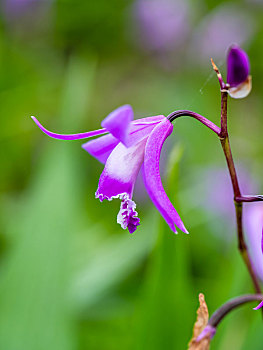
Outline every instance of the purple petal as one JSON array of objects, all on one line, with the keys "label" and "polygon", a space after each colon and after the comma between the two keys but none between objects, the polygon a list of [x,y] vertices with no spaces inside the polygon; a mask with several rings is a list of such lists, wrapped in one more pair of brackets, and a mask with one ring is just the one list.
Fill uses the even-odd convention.
[{"label": "purple petal", "polygon": [[128,229],[130,233],[132,233],[136,230],[138,225],[140,225],[140,219],[138,218],[138,214],[135,210],[136,206],[135,202],[130,199],[125,195],[119,197],[122,199],[120,210],[117,216],[117,223],[119,223],[123,229],[129,228]]},{"label": "purple petal", "polygon": [[230,86],[231,87],[235,87],[242,83],[246,81],[249,75],[250,71],[250,66],[249,59],[246,53],[246,52],[241,49],[236,45],[232,45],[234,46],[231,46],[228,53],[227,62],[227,82]]},{"label": "purple petal", "polygon": [[158,116],[144,117],[146,118],[137,119],[133,121],[132,120],[132,125],[145,125],[150,124],[157,123],[161,121],[165,118],[167,118],[163,115],[156,115]]},{"label": "purple petal", "polygon": [[154,204],[160,212],[170,227],[173,232],[176,232],[176,226],[185,233],[189,233],[184,226],[184,225],[169,199],[166,194],[162,185],[160,174],[159,165],[160,159],[160,155],[163,144],[166,139],[171,133],[173,129],[173,126],[169,120],[165,119],[154,128],[148,139],[145,150],[144,169],[144,173],[145,185],[148,193],[150,197]]},{"label": "purple petal", "polygon": [[127,197],[131,199],[135,182],[139,171],[143,161],[146,141],[146,138],[131,147],[127,148],[121,143],[118,144],[111,153],[106,162],[105,167],[100,177],[97,191],[96,192],[96,198],[98,198],[102,201],[105,199],[110,200],[119,197],[120,195],[127,194]]},{"label": "purple petal", "polygon": [[133,111],[131,106],[129,105],[125,105],[120,107],[112,112],[103,120],[101,124],[103,128],[107,129],[109,132],[121,142],[125,145],[127,145],[129,132],[130,128],[130,124],[133,119]]},{"label": "purple petal", "polygon": [[44,128],[36,118],[32,116],[31,118],[33,119],[33,120],[42,131],[47,135],[52,138],[63,140],[74,140],[87,138],[103,134],[107,133],[107,130],[105,129],[100,129],[88,132],[81,133],[75,134],[59,134],[51,132]]},{"label": "purple petal", "polygon": [[256,307],[252,309],[257,310],[261,308],[262,306],[263,308],[263,301],[261,301],[259,305]]},{"label": "purple petal", "polygon": [[109,134],[87,142],[82,145],[82,148],[85,150],[94,157],[104,164],[108,158],[110,154],[117,145],[119,142],[117,139],[110,134]]},{"label": "purple petal", "polygon": [[[93,140],[89,141],[81,146],[93,156],[99,160],[100,162],[105,163],[110,154],[119,142],[116,138],[111,135],[106,135]],[[159,116],[155,117],[150,117],[138,120],[131,123],[129,138],[128,144],[131,146],[139,142],[150,134],[154,128],[161,120],[165,118],[164,116]]]}]

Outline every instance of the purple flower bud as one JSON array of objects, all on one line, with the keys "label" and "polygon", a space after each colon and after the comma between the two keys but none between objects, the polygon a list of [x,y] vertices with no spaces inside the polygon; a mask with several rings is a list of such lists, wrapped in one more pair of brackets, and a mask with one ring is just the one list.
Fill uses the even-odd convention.
[{"label": "purple flower bud", "polygon": [[231,87],[235,87],[242,83],[246,81],[249,75],[250,71],[250,67],[248,55],[247,56],[246,52],[241,49],[236,45],[232,45],[229,50],[228,52],[227,61],[227,82],[230,86]]},{"label": "purple flower bud", "polygon": [[243,98],[247,96],[250,92],[252,87],[251,76],[249,75],[250,71],[250,66],[249,59],[246,53],[236,45],[232,45],[228,51],[227,62],[227,82],[230,86],[228,91],[230,96],[234,98]]}]

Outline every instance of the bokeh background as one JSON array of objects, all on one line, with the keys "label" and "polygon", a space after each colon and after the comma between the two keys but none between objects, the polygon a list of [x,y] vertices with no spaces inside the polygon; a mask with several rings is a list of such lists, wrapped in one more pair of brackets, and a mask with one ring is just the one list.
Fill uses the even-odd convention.
[{"label": "bokeh background", "polygon": [[[250,56],[254,90],[245,100],[229,100],[229,124],[233,152],[238,166],[242,189],[262,193],[263,147],[262,138],[263,122],[263,0],[223,1],[195,0],[1,0],[0,37],[0,150],[1,157],[0,192],[0,348],[6,350],[45,350],[186,349],[191,336],[200,292],[205,294],[210,314],[229,298],[253,291],[249,277],[237,250],[231,188],[219,142],[212,133],[194,120],[183,118],[176,122],[173,135],[167,140],[162,159],[162,176],[164,185],[190,233],[174,235],[150,201],[139,177],[134,196],[142,224],[133,235],[121,229],[115,220],[120,204],[118,200],[101,204],[94,196],[102,166],[81,148],[81,141],[65,142],[49,139],[35,126],[29,116],[34,115],[48,128],[57,132],[74,133],[98,128],[102,119],[114,109],[126,103],[133,105],[136,118],[161,114],[167,115],[175,109],[190,109],[202,114],[218,124],[220,115],[220,94],[218,82],[209,64],[212,56],[224,74],[226,49],[234,42],[242,46]],[[232,313],[221,324],[211,346],[212,350],[235,349],[262,349],[263,339],[261,314],[253,311],[251,303]]]}]

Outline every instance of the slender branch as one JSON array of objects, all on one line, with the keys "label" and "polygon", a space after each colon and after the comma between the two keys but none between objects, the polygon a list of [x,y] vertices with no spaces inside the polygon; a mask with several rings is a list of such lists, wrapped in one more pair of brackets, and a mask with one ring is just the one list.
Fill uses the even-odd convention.
[{"label": "slender branch", "polygon": [[180,110],[173,112],[167,116],[168,120],[171,122],[180,117],[184,116],[188,116],[192,117],[197,120],[201,122],[202,124],[206,126],[215,133],[219,136],[221,131],[221,130],[219,127],[209,120],[201,115],[192,111],[186,110]]},{"label": "slender branch", "polygon": [[217,327],[218,325],[225,316],[234,309],[246,303],[254,301],[259,301],[263,300],[263,295],[261,294],[249,294],[241,296],[231,299],[214,312],[210,318],[208,324],[212,327]]},{"label": "slender branch", "polygon": [[242,205],[243,199],[241,202],[239,198],[244,198],[241,194],[236,171],[232,155],[229,139],[227,127],[227,99],[228,95],[226,91],[221,91],[221,131],[219,136],[221,143],[225,156],[231,180],[234,194],[234,200],[236,211],[237,232],[238,236],[238,247],[242,257],[246,265],[254,285],[255,290],[257,293],[261,293],[261,289],[253,268],[252,264],[251,259],[248,252],[244,237],[242,219]]}]

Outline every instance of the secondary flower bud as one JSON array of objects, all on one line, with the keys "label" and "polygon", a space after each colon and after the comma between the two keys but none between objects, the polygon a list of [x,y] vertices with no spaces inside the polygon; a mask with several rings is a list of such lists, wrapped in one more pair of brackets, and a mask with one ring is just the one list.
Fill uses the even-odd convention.
[{"label": "secondary flower bud", "polygon": [[250,72],[250,66],[249,59],[245,51],[241,49],[236,45],[232,45],[228,51],[227,60],[227,82],[229,85],[229,95],[234,98],[243,98],[247,96],[250,92],[252,87]]}]

